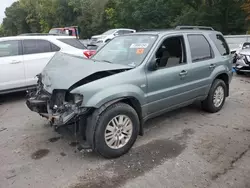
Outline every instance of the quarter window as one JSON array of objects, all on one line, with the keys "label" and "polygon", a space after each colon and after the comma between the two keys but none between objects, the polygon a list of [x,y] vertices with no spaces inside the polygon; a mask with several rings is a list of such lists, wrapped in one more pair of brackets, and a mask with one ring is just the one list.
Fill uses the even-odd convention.
[{"label": "quarter window", "polygon": [[19,48],[19,41],[15,40],[10,40],[12,41],[4,41],[0,42],[0,57],[2,57],[15,56],[20,55]]},{"label": "quarter window", "polygon": [[188,39],[190,47],[192,60],[194,62],[196,62],[204,60],[211,59],[212,57],[212,52],[211,47],[207,40],[206,39],[203,35],[196,34],[194,35],[188,35]]},{"label": "quarter window", "polygon": [[229,55],[230,53],[230,51],[225,39],[224,38],[222,35],[216,34],[218,35],[213,34],[211,35],[210,36],[211,40],[212,39],[220,53],[221,53],[222,56]]},{"label": "quarter window", "polygon": [[54,52],[60,51],[60,48],[56,45],[52,43],[51,44],[51,51]]}]

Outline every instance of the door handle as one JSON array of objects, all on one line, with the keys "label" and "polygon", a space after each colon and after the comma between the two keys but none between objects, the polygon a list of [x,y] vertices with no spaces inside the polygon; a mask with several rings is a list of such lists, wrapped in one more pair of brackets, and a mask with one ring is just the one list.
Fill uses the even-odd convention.
[{"label": "door handle", "polygon": [[14,61],[16,60],[13,61],[9,64],[18,64],[22,62],[20,61]]},{"label": "door handle", "polygon": [[217,66],[215,64],[210,64],[209,69],[213,69]]},{"label": "door handle", "polygon": [[189,73],[185,70],[182,70],[179,74],[179,76],[183,77],[187,75]]}]

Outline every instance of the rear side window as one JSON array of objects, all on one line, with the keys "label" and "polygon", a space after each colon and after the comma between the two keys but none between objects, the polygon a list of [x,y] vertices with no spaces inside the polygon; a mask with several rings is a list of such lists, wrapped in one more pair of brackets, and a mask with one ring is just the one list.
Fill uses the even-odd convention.
[{"label": "rear side window", "polygon": [[222,35],[218,34],[211,34],[210,37],[215,44],[217,48],[221,54],[223,56],[228,55],[230,54],[230,50],[228,46],[226,41]]},{"label": "rear side window", "polygon": [[51,49],[50,42],[45,40],[35,40],[29,39],[27,40],[23,40],[23,53],[24,55],[31,54],[42,53],[51,52]]},{"label": "rear side window", "polygon": [[51,51],[54,52],[60,51],[60,48],[54,44],[52,42],[51,45]]},{"label": "rear side window", "polygon": [[212,57],[212,52],[211,47],[207,40],[203,35],[197,34],[188,35],[188,39],[191,51],[191,55],[193,63],[194,62],[196,62],[204,60],[211,59]]},{"label": "rear side window", "polygon": [[20,45],[19,41],[15,40],[12,40],[8,41],[4,41],[0,42],[0,57],[3,57],[16,56],[21,54],[19,48],[19,43]]},{"label": "rear side window", "polygon": [[69,38],[71,39],[57,39],[60,41],[66,44],[79,49],[85,49],[87,48],[83,45],[85,44],[83,44],[77,39],[71,38],[73,39]]},{"label": "rear side window", "polygon": [[125,30],[124,29],[123,34],[127,34],[132,33],[134,32],[131,30]]}]

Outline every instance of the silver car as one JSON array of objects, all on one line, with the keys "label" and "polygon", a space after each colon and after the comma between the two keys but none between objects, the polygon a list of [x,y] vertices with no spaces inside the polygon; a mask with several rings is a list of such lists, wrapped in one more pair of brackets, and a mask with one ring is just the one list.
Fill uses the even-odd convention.
[{"label": "silver car", "polygon": [[241,75],[242,74],[246,73],[250,73],[250,43],[248,42],[249,43],[245,43],[245,44],[242,49],[243,50],[240,50],[236,57],[236,63],[234,67],[235,70],[237,74]]},{"label": "silver car", "polygon": [[164,31],[140,32],[116,37],[104,46],[90,59],[84,59],[62,53],[57,53],[39,76],[37,91],[33,93],[27,101],[27,106],[33,111],[48,119],[53,127],[58,131],[64,128],[69,128],[76,137],[82,141],[81,148],[90,149],[107,158],[115,158],[127,153],[136,140],[138,135],[143,135],[143,126],[145,121],[169,111],[189,105],[196,101],[200,101],[204,110],[213,113],[220,111],[224,104],[225,100],[229,95],[229,87],[232,77],[232,56],[223,35],[219,32],[212,30],[202,30],[196,29],[176,29]]}]

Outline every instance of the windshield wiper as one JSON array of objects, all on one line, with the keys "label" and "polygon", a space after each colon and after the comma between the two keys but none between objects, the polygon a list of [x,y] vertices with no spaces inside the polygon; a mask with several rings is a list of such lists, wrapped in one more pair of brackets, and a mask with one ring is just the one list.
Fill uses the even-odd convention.
[{"label": "windshield wiper", "polygon": [[107,60],[102,60],[100,61],[112,64],[112,62]]},{"label": "windshield wiper", "polygon": [[100,60],[92,59],[93,61],[104,62],[112,64],[113,63],[107,60]]}]

